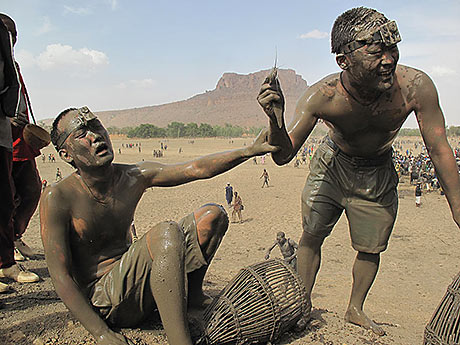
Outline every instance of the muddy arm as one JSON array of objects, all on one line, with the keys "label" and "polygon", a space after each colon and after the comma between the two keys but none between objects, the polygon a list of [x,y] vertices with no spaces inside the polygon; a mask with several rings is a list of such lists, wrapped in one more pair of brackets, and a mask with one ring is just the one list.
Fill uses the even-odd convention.
[{"label": "muddy arm", "polygon": [[242,163],[254,156],[261,155],[276,150],[276,148],[268,144],[267,130],[261,132],[253,143],[247,147],[230,151],[207,155],[189,162],[167,165],[154,162],[143,162],[138,164],[141,172],[146,179],[146,188],[154,186],[175,186],[196,180],[210,178],[229,170]]},{"label": "muddy arm", "polygon": [[420,72],[415,78],[418,83],[416,98],[415,111],[422,136],[431,159],[435,167],[437,176],[446,196],[455,222],[460,228],[460,180],[454,155],[447,139],[445,128],[445,119],[439,104],[438,94],[434,85],[430,78],[425,74]]},{"label": "muddy arm", "polygon": [[265,256],[265,259],[268,260],[271,252],[277,244],[277,241],[275,241],[273,245],[267,249]]}]

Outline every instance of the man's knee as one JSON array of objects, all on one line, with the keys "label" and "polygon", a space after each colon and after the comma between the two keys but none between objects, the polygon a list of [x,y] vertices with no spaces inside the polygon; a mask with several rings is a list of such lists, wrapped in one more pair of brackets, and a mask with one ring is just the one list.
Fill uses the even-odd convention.
[{"label": "man's knee", "polygon": [[182,253],[182,256],[185,250],[185,245],[184,234],[181,228],[176,222],[172,221],[166,221],[155,225],[152,229],[147,232],[146,237],[147,244],[152,260],[156,254],[161,253],[169,252]]},{"label": "man's knee", "polygon": [[299,242],[299,246],[303,247],[307,247],[313,249],[319,249],[322,245],[324,241],[324,237],[322,237],[316,236],[311,234],[306,231],[303,231]]},{"label": "man's knee", "polygon": [[204,205],[194,212],[198,231],[202,230],[207,232],[218,233],[223,236],[227,230],[229,221],[228,215],[224,207],[220,205],[214,203],[210,203]]}]

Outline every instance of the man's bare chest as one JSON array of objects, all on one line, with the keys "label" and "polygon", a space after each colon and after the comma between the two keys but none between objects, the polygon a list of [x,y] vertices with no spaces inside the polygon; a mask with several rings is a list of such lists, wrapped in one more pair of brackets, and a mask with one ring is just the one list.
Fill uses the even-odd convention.
[{"label": "man's bare chest", "polygon": [[358,132],[362,132],[366,131],[370,133],[390,133],[399,130],[409,115],[413,111],[407,103],[401,93],[389,94],[383,94],[381,98],[372,104],[366,105],[359,104],[353,100],[348,100],[344,99],[339,103],[342,103],[340,107],[332,107],[326,113],[325,120],[337,127],[344,133],[352,134]]}]

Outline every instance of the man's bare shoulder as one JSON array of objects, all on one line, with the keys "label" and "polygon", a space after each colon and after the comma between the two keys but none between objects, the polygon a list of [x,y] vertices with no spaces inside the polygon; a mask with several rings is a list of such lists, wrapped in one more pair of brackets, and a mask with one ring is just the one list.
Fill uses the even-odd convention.
[{"label": "man's bare shoulder", "polygon": [[42,193],[40,204],[41,204],[41,207],[48,206],[52,208],[57,204],[61,210],[68,208],[70,202],[75,196],[75,188],[76,182],[75,172],[60,181],[47,186]]},{"label": "man's bare shoulder", "polygon": [[436,87],[431,79],[428,74],[423,71],[416,68],[404,65],[397,65],[396,75],[398,80],[399,85],[403,91],[403,93],[407,95],[407,100],[409,103],[415,99],[423,100],[428,96],[433,96],[437,95]]},{"label": "man's bare shoulder", "polygon": [[431,85],[433,84],[431,79],[428,74],[423,71],[413,67],[402,65],[398,65],[397,68],[396,73],[399,83],[402,87],[411,88],[417,88],[428,84]]},{"label": "man's bare shoulder", "polygon": [[340,83],[340,73],[333,73],[316,82],[307,89],[301,97],[298,102],[298,106],[304,106],[309,108],[312,110],[318,110],[322,106],[331,102],[339,95],[340,95],[338,86]]}]

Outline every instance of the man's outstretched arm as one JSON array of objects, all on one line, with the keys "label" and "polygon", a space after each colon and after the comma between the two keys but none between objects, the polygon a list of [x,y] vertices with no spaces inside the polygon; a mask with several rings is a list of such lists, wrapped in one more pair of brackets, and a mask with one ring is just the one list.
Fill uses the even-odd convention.
[{"label": "man's outstretched arm", "polygon": [[460,179],[456,162],[451,148],[447,140],[444,116],[440,107],[436,89],[430,78],[425,74],[421,72],[416,77],[417,81],[419,85],[417,89],[415,111],[424,142],[431,159],[435,167],[438,178],[447,198],[455,222],[460,228]]},{"label": "man's outstretched arm", "polygon": [[175,186],[196,180],[210,178],[229,170],[251,158],[251,157],[275,151],[275,147],[268,144],[267,139],[267,130],[261,132],[253,143],[245,148],[207,155],[189,162],[167,165],[154,162],[143,162],[138,165],[142,173],[146,179],[147,184],[146,188],[154,186]]},{"label": "man's outstretched arm", "polygon": [[265,259],[268,260],[270,256],[270,254],[271,252],[278,243],[279,242],[275,241],[272,246],[268,248],[265,255]]},{"label": "man's outstretched arm", "polygon": [[71,255],[69,241],[68,223],[70,222],[68,210],[65,208],[66,202],[61,196],[58,190],[53,187],[49,187],[41,199],[40,208],[41,235],[44,248],[47,265],[56,291],[58,295],[70,311],[101,345],[124,345],[128,344],[127,340],[120,334],[113,332],[92,308],[88,300],[74,280],[71,274]]}]

